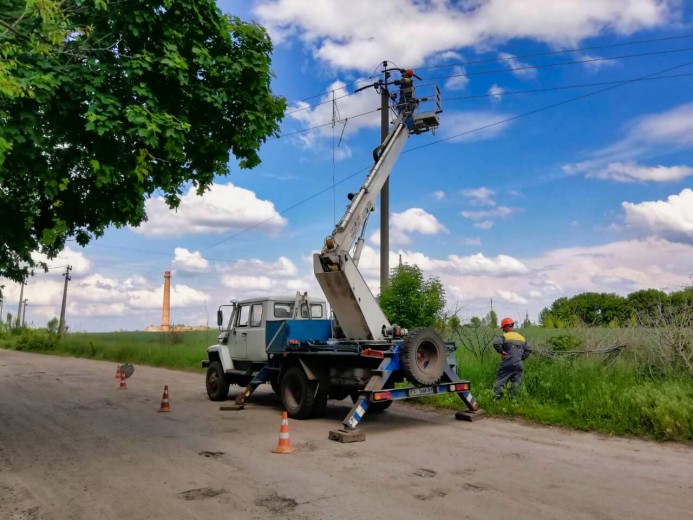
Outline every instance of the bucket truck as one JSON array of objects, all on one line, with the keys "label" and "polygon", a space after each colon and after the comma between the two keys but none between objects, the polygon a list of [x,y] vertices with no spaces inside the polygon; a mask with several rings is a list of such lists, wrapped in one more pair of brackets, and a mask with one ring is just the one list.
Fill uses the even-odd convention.
[{"label": "bucket truck", "polygon": [[[384,78],[371,85],[389,97],[396,117],[386,138],[374,152],[374,164],[358,191],[350,195],[351,200],[344,214],[325,241],[321,251],[313,255],[313,270],[334,316],[329,318],[325,300],[298,293],[293,297],[267,297],[232,302],[230,318],[225,322],[223,305],[218,311],[217,320],[222,330],[215,345],[210,346],[202,365],[207,368],[206,386],[209,399],[216,401],[226,400],[231,383],[243,387],[234,402],[239,408],[260,384],[269,383],[278,394],[290,418],[302,419],[321,415],[329,399],[341,400],[351,396],[353,406],[343,421],[344,428],[330,433],[330,437],[341,441],[358,436],[357,426],[367,411],[382,412],[395,400],[455,392],[466,406],[465,415],[481,414],[478,403],[471,394],[469,381],[459,379],[456,369],[455,346],[444,342],[434,329],[424,328],[407,331],[389,322],[358,268],[365,227],[380,191],[410,136],[436,130],[439,124],[440,92],[437,85],[431,85],[431,97],[399,96],[389,94],[388,88],[401,80],[389,81],[392,71],[405,75],[402,69],[388,69],[385,62]],[[420,93],[426,86],[416,86]]]}]

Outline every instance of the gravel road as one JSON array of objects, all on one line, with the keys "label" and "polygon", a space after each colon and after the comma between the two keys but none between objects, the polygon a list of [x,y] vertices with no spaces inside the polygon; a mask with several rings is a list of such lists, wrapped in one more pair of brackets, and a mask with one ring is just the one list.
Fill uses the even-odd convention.
[{"label": "gravel road", "polygon": [[[360,427],[367,435],[366,442],[346,444],[328,440],[328,430],[340,427],[350,404],[330,401],[326,418],[307,421],[289,421],[290,441],[296,451],[288,456],[271,453],[278,441],[281,422],[281,405],[269,388],[260,388],[243,411],[222,411],[205,396],[203,374],[137,366],[124,391],[114,379],[116,364],[0,350],[0,518],[4,520],[276,519],[480,519],[660,519],[689,518],[693,509],[693,447],[608,437],[488,418],[472,423],[455,421],[452,413],[397,402],[384,414],[366,416]],[[158,413],[165,384],[169,387],[171,413]]]}]

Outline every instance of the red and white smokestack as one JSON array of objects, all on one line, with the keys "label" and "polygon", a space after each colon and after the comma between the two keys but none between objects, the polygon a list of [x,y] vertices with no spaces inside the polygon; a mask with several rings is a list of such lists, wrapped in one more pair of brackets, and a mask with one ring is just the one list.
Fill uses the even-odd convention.
[{"label": "red and white smokestack", "polygon": [[164,288],[163,305],[162,314],[161,331],[170,331],[170,281],[171,275],[170,271],[166,271],[164,275]]}]

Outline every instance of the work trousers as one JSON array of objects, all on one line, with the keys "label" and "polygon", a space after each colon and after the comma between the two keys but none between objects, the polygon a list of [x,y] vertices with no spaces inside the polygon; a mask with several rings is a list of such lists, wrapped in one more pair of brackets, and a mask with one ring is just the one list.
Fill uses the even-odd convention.
[{"label": "work trousers", "polygon": [[523,371],[522,364],[508,364],[502,363],[499,368],[497,373],[495,386],[493,390],[494,394],[494,398],[500,398],[503,394],[504,387],[509,383],[510,385],[509,392],[511,396],[515,396],[519,390],[522,379]]}]

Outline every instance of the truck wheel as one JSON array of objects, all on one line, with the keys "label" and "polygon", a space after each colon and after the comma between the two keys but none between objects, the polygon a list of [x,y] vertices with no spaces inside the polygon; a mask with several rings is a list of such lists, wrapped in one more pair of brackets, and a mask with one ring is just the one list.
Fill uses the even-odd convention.
[{"label": "truck wheel", "polygon": [[219,361],[212,361],[208,368],[206,376],[206,388],[209,399],[213,401],[224,401],[228,397],[230,382],[228,376],[224,372],[222,365]]},{"label": "truck wheel", "polygon": [[420,328],[413,331],[404,338],[400,354],[400,364],[403,372],[408,380],[419,385],[429,385],[437,383],[443,375],[447,361],[447,354],[444,343],[440,337],[432,328]]},{"label": "truck wheel", "polygon": [[311,416],[315,407],[315,386],[307,377],[303,370],[299,367],[293,367],[288,369],[282,379],[281,388],[281,397],[282,403],[289,417],[296,419],[305,419]]}]

